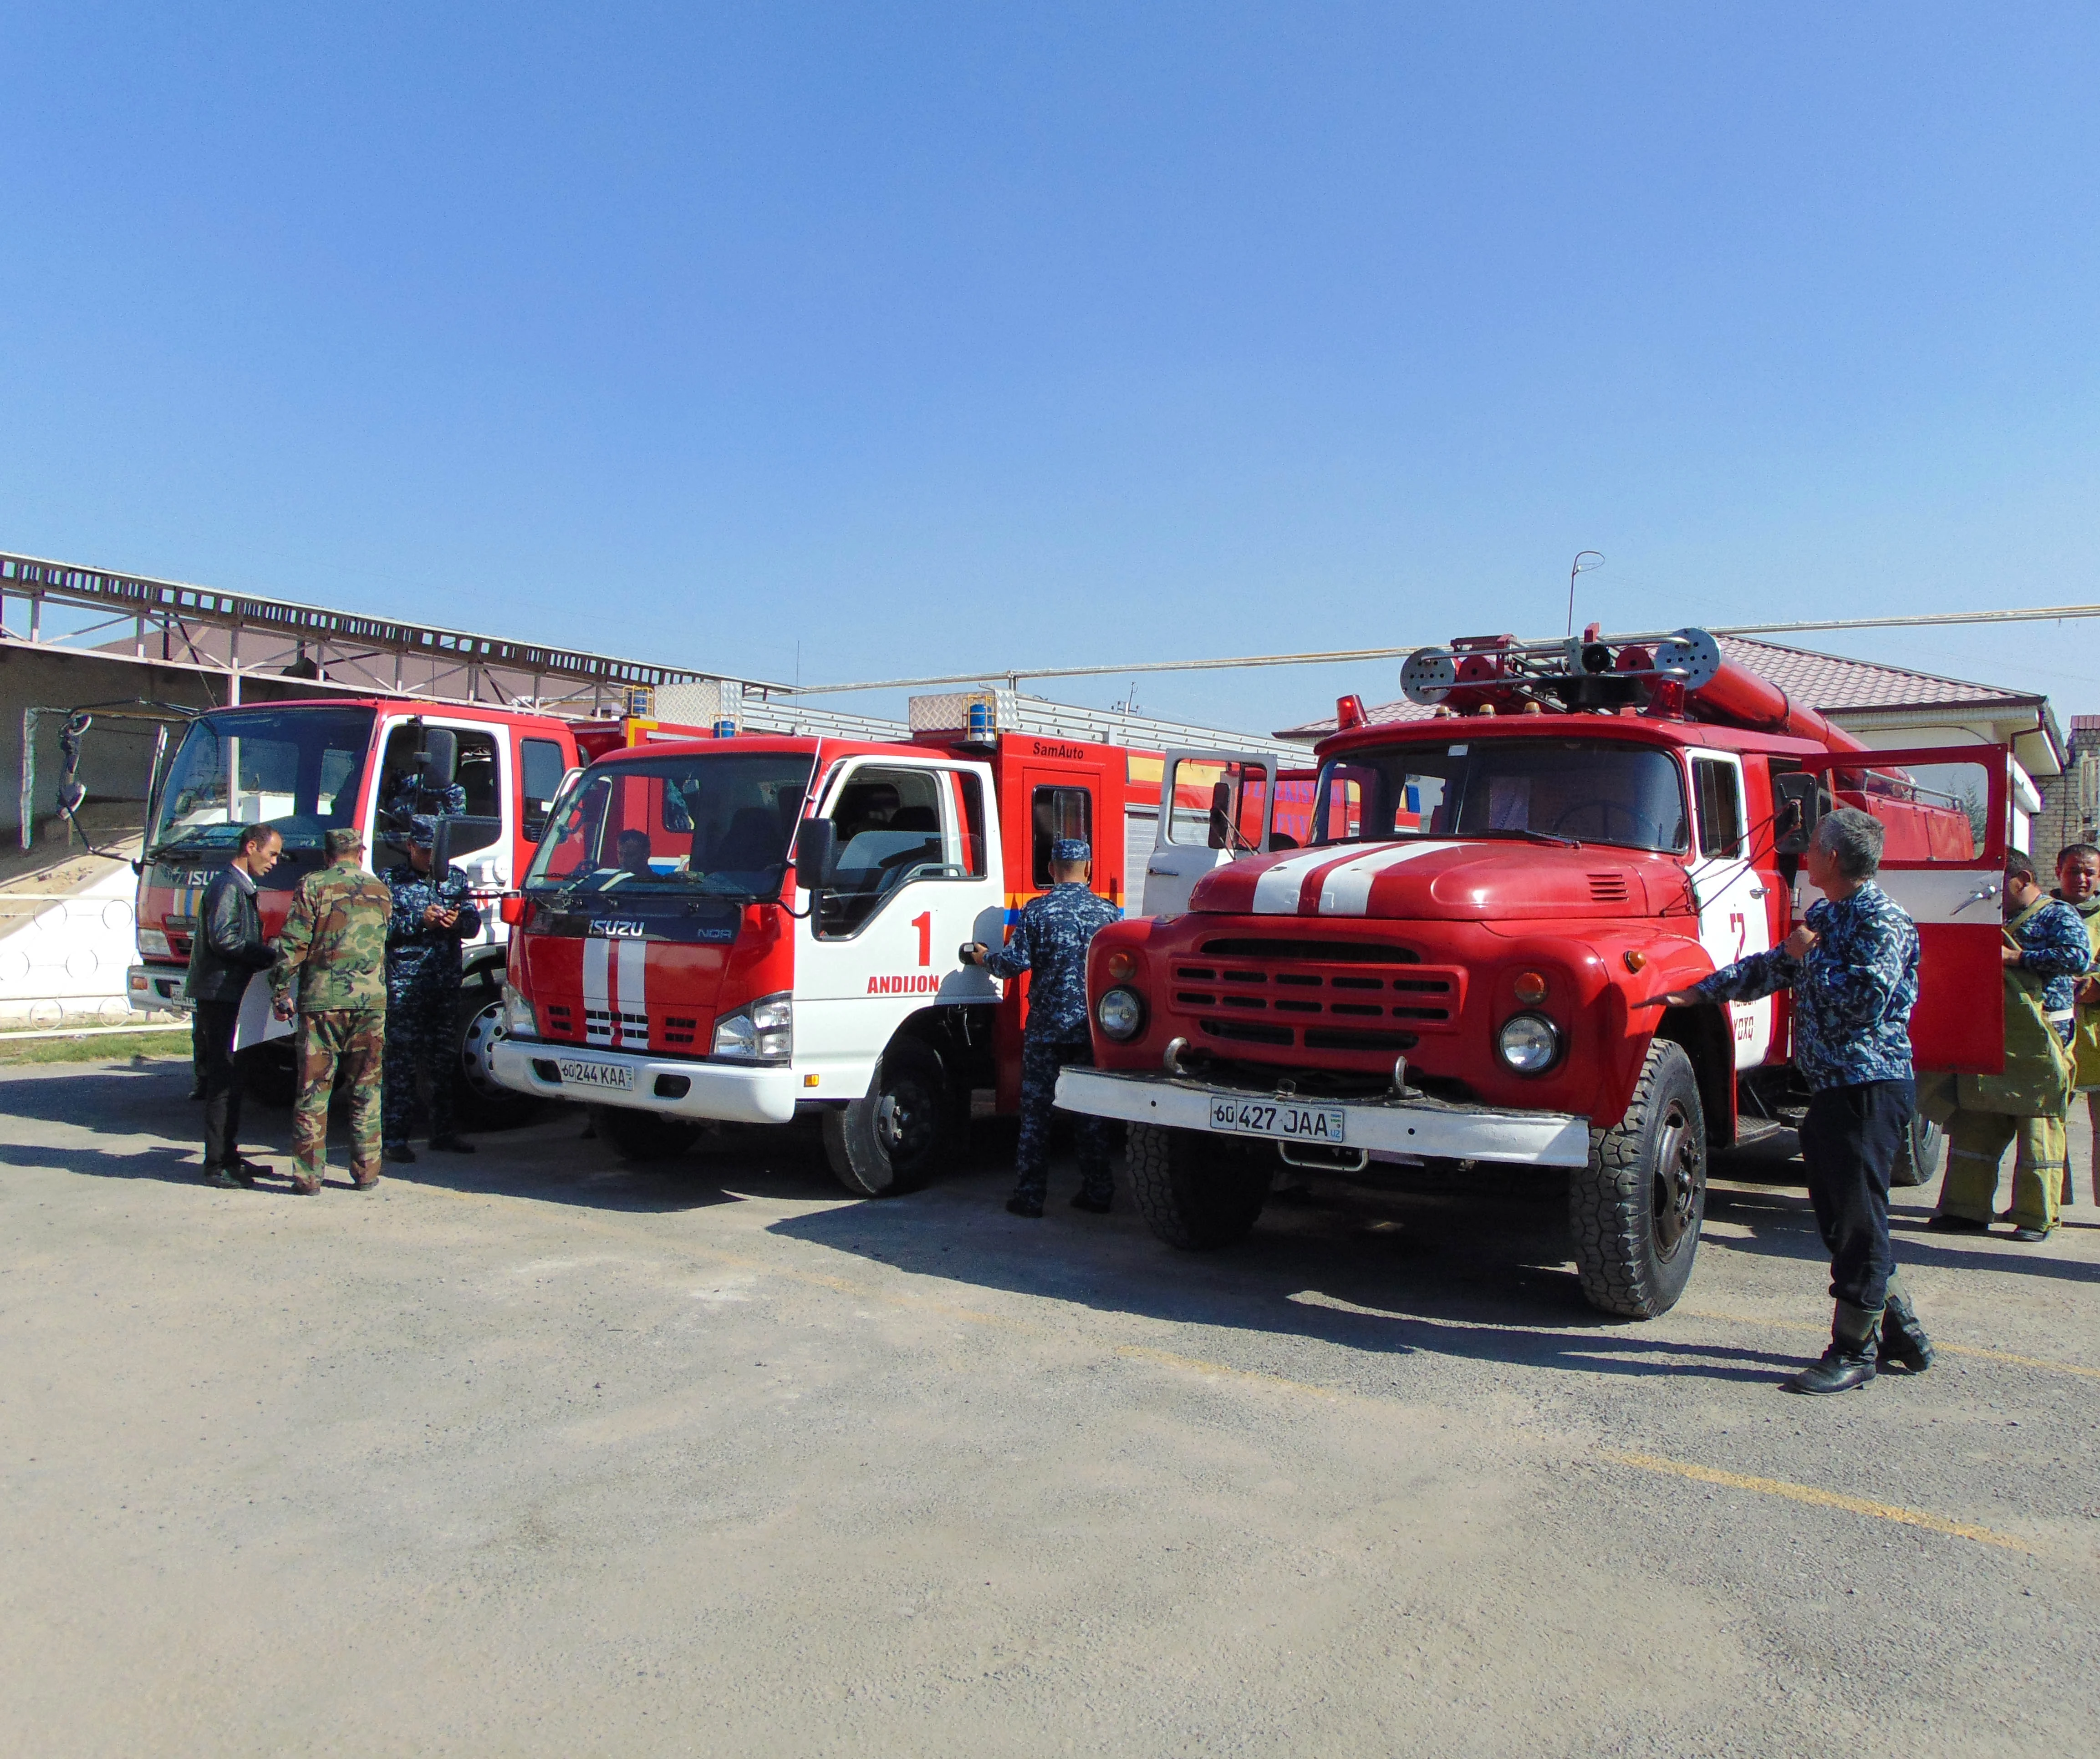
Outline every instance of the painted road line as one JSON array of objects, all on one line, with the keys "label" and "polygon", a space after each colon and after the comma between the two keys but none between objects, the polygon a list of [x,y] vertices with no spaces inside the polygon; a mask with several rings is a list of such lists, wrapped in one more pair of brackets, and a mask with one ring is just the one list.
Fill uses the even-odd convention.
[{"label": "painted road line", "polygon": [[1611,1462],[1696,1481],[1771,1495],[1816,1506],[1832,1508],[1908,1525],[2032,1555],[2035,1548],[2021,1541],[1981,1528],[1929,1514],[1791,1482],[1756,1476],[1652,1455],[1600,1450],[1599,1457]]},{"label": "painted road line", "polygon": [[[2100,1369],[2045,1359],[2038,1359],[1990,1349],[1945,1342],[1936,1338],[1932,1342],[1935,1351],[2100,1380]],[[1827,1335],[1829,1326],[1801,1321],[1758,1318],[1683,1308],[1684,1316],[1730,1325],[1776,1329]]]}]

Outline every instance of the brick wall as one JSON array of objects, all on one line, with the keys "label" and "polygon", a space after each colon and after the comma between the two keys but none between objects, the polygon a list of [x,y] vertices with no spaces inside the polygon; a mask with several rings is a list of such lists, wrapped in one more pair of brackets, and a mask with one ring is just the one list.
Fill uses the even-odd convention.
[{"label": "brick wall", "polygon": [[2099,840],[2094,834],[2100,827],[2082,817],[2078,805],[2078,768],[2080,758],[2090,752],[2100,757],[2100,716],[2080,716],[2072,718],[2070,730],[2071,754],[2062,775],[2050,779],[2040,787],[2044,810],[2033,820],[2032,849],[2039,870],[2045,873],[2052,870],[2058,851],[2068,843]]}]

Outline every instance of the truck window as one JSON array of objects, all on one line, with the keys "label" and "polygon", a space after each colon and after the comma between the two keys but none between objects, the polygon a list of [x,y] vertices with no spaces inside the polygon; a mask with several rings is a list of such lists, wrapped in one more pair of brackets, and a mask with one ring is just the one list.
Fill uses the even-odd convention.
[{"label": "truck window", "polygon": [[326,828],[355,822],[374,721],[372,710],[266,707],[213,712],[192,722],[170,763],[148,847],[156,851],[231,849],[245,824],[267,821],[278,827],[289,852],[320,851]]},{"label": "truck window", "polygon": [[1695,756],[1692,760],[1693,787],[1701,851],[1707,857],[1739,857],[1743,853],[1744,822],[1739,772],[1735,765],[1723,760]]},{"label": "truck window", "polygon": [[1266,774],[1259,765],[1185,760],[1176,763],[1172,777],[1172,807],[1167,840],[1177,845],[1250,851],[1260,846],[1264,815]]},{"label": "truck window", "polygon": [[883,765],[867,765],[850,772],[827,815],[836,827],[837,855],[834,890],[823,895],[817,932],[825,937],[849,937],[876,914],[887,898],[915,878],[951,875],[955,866],[942,805],[945,773]]},{"label": "truck window", "polygon": [[967,877],[983,878],[986,872],[985,811],[982,778],[974,774],[957,771],[951,775],[959,807],[960,846],[954,850],[955,863]]},{"label": "truck window", "polygon": [[1031,804],[1033,885],[1038,889],[1047,889],[1052,883],[1050,868],[1051,847],[1056,840],[1075,838],[1092,844],[1092,793],[1083,787],[1037,787],[1033,792]]},{"label": "truck window", "polygon": [[545,832],[546,818],[567,767],[562,747],[554,741],[528,738],[521,740],[520,823],[526,840],[536,843]]}]

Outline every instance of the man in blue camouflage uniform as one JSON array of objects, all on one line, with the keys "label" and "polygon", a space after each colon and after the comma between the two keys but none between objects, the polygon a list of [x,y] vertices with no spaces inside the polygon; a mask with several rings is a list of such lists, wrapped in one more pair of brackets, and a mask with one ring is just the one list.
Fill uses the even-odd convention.
[{"label": "man in blue camouflage uniform", "polygon": [[461,944],[478,934],[482,925],[466,880],[448,865],[442,874],[433,871],[434,820],[417,815],[410,821],[408,862],[390,868],[382,877],[392,893],[393,906],[386,950],[386,1007],[382,1116],[383,1153],[387,1160],[406,1163],[416,1158],[408,1140],[419,1070],[428,1077],[431,1148],[470,1153],[474,1147],[457,1135],[453,1126],[453,1096],[458,1058],[458,1012],[462,975]]},{"label": "man in blue camouflage uniform", "polygon": [[[995,950],[973,941],[962,949],[963,958],[1007,981],[1030,972],[1028,1014],[1022,1048],[1022,1078],[1017,1188],[1006,1206],[1010,1213],[1032,1219],[1042,1216],[1048,1187],[1048,1140],[1058,1072],[1067,1065],[1090,1065],[1093,1060],[1085,982],[1086,954],[1095,933],[1123,914],[1088,887],[1091,851],[1084,840],[1061,838],[1051,848],[1052,888],[1026,904],[1007,945]],[[1113,1191],[1105,1120],[1077,1118],[1083,1187],[1072,1200],[1074,1206],[1097,1215],[1110,1210]]]},{"label": "man in blue camouflage uniform", "polygon": [[1957,1232],[1982,1232],[1992,1215],[2001,1159],[2009,1144],[2016,1146],[2012,1184],[2012,1239],[2027,1245],[2044,1241],[2058,1224],[2067,1168],[2067,1120],[2075,1078],[2076,999],[2078,981],[2092,960],[2092,942],[2077,910],[2044,893],[2028,856],[2014,850],[2006,857],[2003,904],[2007,919],[2001,954],[2005,976],[2005,1060],[1997,1075],[1957,1077],[1954,1106],[1947,1119],[1949,1156],[1933,1227]]},{"label": "man in blue camouflage uniform", "polygon": [[1811,1092],[1799,1135],[1816,1223],[1832,1258],[1833,1342],[1823,1358],[1787,1382],[1789,1390],[1811,1394],[1837,1393],[1871,1382],[1880,1365],[1924,1372],[1933,1351],[1894,1265],[1887,1219],[1890,1173],[1911,1127],[1916,1096],[1907,1024],[1918,993],[1919,938],[1911,919],[1874,882],[1885,834],[1878,821],[1858,809],[1842,809],[1820,822],[1804,863],[1809,882],[1826,894],[1780,947],[1748,957],[1664,999],[1672,1007],[1757,999],[1785,988],[1793,990],[1793,1061]]}]

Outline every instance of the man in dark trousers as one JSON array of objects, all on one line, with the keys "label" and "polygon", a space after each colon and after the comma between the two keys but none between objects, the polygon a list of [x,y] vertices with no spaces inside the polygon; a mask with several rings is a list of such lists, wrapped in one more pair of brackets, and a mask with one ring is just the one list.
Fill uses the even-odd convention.
[{"label": "man in dark trousers", "polygon": [[[1022,1056],[1022,1078],[1017,1188],[1006,1206],[1011,1213],[1031,1219],[1042,1217],[1048,1185],[1048,1138],[1058,1071],[1067,1065],[1090,1065],[1093,1060],[1086,994],[1085,968],[1088,949],[1095,934],[1123,913],[1088,888],[1091,849],[1084,840],[1061,838],[1052,845],[1052,888],[1026,905],[1008,944],[995,950],[973,941],[961,950],[964,959],[1008,981],[1026,971],[1031,974]],[[1073,1198],[1073,1206],[1096,1214],[1108,1211],[1113,1193],[1105,1120],[1088,1117],[1078,1119],[1083,1188]]]},{"label": "man in dark trousers", "polygon": [[243,1070],[232,1047],[242,998],[254,973],[271,967],[275,955],[263,938],[257,882],[275,866],[281,849],[281,835],[267,823],[245,827],[233,861],[213,877],[201,903],[185,988],[194,1005],[193,1043],[201,1060],[205,1104],[204,1179],[218,1188],[254,1185],[255,1175],[269,1169],[241,1157],[238,1150]]},{"label": "man in dark trousers", "polygon": [[408,1140],[419,1070],[428,1077],[430,1148],[452,1153],[472,1153],[474,1146],[457,1135],[453,1126],[454,1091],[459,1056],[458,1013],[462,979],[461,944],[479,934],[482,923],[466,880],[448,864],[442,873],[434,870],[435,820],[425,815],[412,819],[408,839],[409,861],[382,875],[393,896],[386,954],[386,1003],[382,1116],[383,1153],[387,1160],[406,1163],[416,1159]]},{"label": "man in dark trousers", "polygon": [[1824,894],[1782,946],[1723,968],[1689,990],[1657,999],[1675,1007],[1755,1000],[1783,988],[1792,990],[1795,1064],[1811,1093],[1798,1133],[1813,1211],[1832,1263],[1833,1342],[1821,1359],[1789,1379],[1788,1389],[1802,1394],[1837,1394],[1871,1382],[1880,1366],[1923,1373],[1934,1351],[1895,1267],[1887,1217],[1890,1174],[1915,1114],[1915,1083],[1907,1025],[1918,993],[1919,937],[1909,915],[1874,883],[1885,837],[1882,825],[1866,812],[1847,807],[1820,821],[1804,862],[1807,881]]}]

